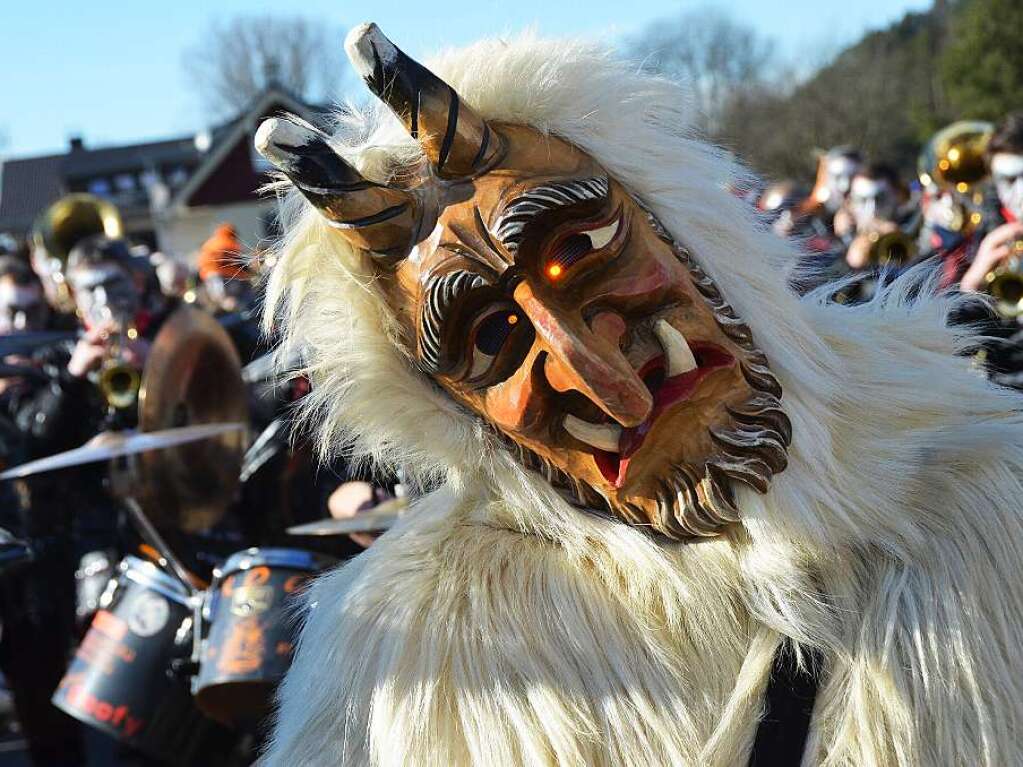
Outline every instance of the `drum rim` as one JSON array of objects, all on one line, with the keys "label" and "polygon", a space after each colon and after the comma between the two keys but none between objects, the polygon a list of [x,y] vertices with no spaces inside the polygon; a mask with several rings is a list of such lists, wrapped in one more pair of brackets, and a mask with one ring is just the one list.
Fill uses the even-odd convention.
[{"label": "drum rim", "polygon": [[230,555],[214,572],[214,580],[220,580],[234,573],[261,566],[298,570],[305,572],[315,573],[330,567],[338,563],[338,559],[322,553],[293,547],[251,547]]},{"label": "drum rim", "polygon": [[150,589],[191,609],[194,603],[193,597],[186,586],[151,562],[131,555],[126,555],[118,565],[118,570],[121,575],[139,585]]}]

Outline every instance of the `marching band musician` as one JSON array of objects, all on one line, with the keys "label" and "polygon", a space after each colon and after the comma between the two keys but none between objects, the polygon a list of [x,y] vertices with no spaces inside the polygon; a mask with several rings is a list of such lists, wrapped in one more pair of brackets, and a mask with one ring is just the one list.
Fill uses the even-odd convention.
[{"label": "marching band musician", "polygon": [[961,288],[967,292],[982,289],[985,275],[1012,255],[1012,244],[1023,237],[1023,112],[1017,112],[1008,116],[995,131],[988,148],[989,167],[1000,205],[1000,220],[982,240],[974,260],[961,280]]},{"label": "marching band musician", "polygon": [[846,262],[851,269],[863,269],[868,266],[872,237],[897,231],[904,217],[902,207],[906,201],[907,194],[895,169],[885,163],[871,163],[860,169],[852,179],[848,201],[848,210],[853,236],[845,257]]},{"label": "marching band musician", "polygon": [[[988,162],[1000,209],[988,226],[974,257],[960,283],[960,289],[968,293],[986,290],[988,276],[1000,268],[1018,270],[1018,266],[1011,265],[1011,258],[1020,259],[1023,239],[1023,111],[1008,115],[996,129],[988,145]],[[1018,312],[992,320],[985,318],[990,341],[985,344],[982,357],[989,375],[997,383],[1023,390],[1023,330]]]},{"label": "marching band musician", "polygon": [[806,248],[812,253],[830,253],[850,234],[852,223],[848,210],[848,200],[853,178],[863,166],[864,160],[860,151],[850,146],[838,146],[818,155],[816,179],[812,190],[793,211],[791,227],[787,234],[804,237]]},{"label": "marching band musician", "polygon": [[143,311],[142,299],[134,279],[132,258],[126,242],[99,235],[85,240],[73,249],[69,258],[67,277],[77,313],[85,326],[86,333],[76,346],[68,365],[68,372],[79,380],[98,369],[109,353],[110,340],[117,332],[135,330],[135,334],[128,332],[122,352],[125,360],[141,370],[147,354],[149,343],[147,337],[153,317]]},{"label": "marching band musician", "polygon": [[[79,724],[51,704],[50,697],[62,677],[74,640],[74,555],[71,534],[71,510],[82,507],[82,499],[72,505],[53,478],[42,476],[30,482],[3,486],[3,525],[30,543],[34,560],[0,579],[0,664],[14,699],[15,707],[34,765],[84,765],[84,749]],[[0,378],[0,455],[7,466],[60,450],[57,426],[70,427],[74,422],[53,419],[54,376],[61,363],[59,350],[48,346],[30,355],[8,356],[3,362],[25,368],[27,374]],[[0,257],[0,335],[45,330],[51,315],[41,283],[26,262],[14,256]]]}]

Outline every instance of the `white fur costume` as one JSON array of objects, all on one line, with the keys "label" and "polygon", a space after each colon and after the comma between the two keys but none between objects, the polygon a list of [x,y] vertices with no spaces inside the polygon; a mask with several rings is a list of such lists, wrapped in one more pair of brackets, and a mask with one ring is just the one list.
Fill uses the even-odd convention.
[{"label": "white fur costume", "polygon": [[[788,466],[764,497],[736,485],[744,525],[723,537],[693,544],[673,544],[567,506],[543,479],[522,469],[477,420],[411,368],[372,279],[368,259],[335,234],[312,207],[299,199],[269,288],[268,315],[282,323],[290,343],[308,344],[315,387],[305,412],[329,452],[347,446],[445,484],[366,553],[318,581],[294,666],[282,687],[279,723],[265,762],[273,767],[374,764],[392,767],[463,765],[745,765],[779,637],[820,648],[825,660],[806,763],[830,765],[1023,765],[1023,577],[1023,486],[1023,422],[1018,395],[990,385],[955,352],[971,340],[946,327],[952,297],[907,298],[909,277],[866,306],[848,308],[794,295],[784,284],[791,247],[768,232],[724,186],[740,172],[725,156],[688,135],[686,102],[674,85],[639,73],[589,44],[528,38],[487,42],[431,62],[431,68],[488,120],[524,123],[565,138],[587,151],[649,207],[705,268],[752,330],[784,388],[783,402],[794,426]],[[366,175],[379,178],[387,157],[418,158],[420,150],[385,108],[341,125],[337,145]]]}]

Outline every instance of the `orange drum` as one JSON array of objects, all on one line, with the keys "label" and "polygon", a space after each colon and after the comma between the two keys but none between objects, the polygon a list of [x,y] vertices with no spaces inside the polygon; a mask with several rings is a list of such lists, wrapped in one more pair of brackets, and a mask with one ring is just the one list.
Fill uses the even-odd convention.
[{"label": "orange drum", "polygon": [[273,548],[251,548],[231,556],[216,572],[203,611],[203,635],[199,658],[199,672],[192,682],[196,703],[203,712],[220,722],[234,726],[245,726],[258,721],[269,712],[276,686],[290,666],[296,630],[295,596],[306,580],[337,562],[331,557],[297,549]]}]

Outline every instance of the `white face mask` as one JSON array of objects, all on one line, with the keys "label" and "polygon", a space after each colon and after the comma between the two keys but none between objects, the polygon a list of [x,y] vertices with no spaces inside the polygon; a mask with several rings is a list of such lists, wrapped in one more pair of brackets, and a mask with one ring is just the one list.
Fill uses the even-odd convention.
[{"label": "white face mask", "polygon": [[941,191],[924,207],[923,215],[924,219],[928,224],[948,230],[956,229],[956,223],[961,224],[962,212],[955,196],[951,192]]},{"label": "white face mask", "polygon": [[48,312],[48,308],[38,287],[19,285],[10,279],[1,279],[0,284],[0,335],[17,332],[42,330],[45,324]]},{"label": "white face mask", "polygon": [[1001,204],[1008,211],[1019,221],[1023,221],[1023,155],[1004,153],[996,153],[991,160],[991,172]]},{"label": "white face mask", "polygon": [[827,195],[823,202],[829,211],[834,212],[838,210],[849,194],[853,178],[859,167],[855,161],[848,157],[838,156],[826,160],[825,174]]},{"label": "white face mask", "polygon": [[77,309],[87,325],[92,326],[112,320],[121,323],[131,320],[138,309],[139,302],[130,275],[118,265],[110,263],[101,263],[93,265],[80,267],[72,271],[68,278],[74,293]]},{"label": "white face mask", "polygon": [[849,201],[850,211],[855,221],[857,230],[864,231],[877,221],[889,221],[893,219],[896,211],[897,203],[894,191],[888,181],[871,179],[860,176],[853,180],[850,192]]}]

